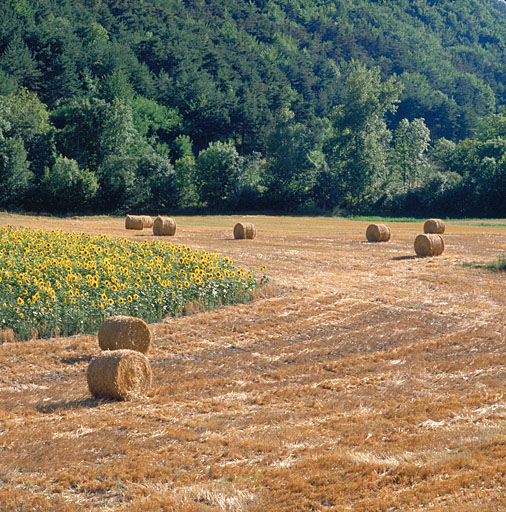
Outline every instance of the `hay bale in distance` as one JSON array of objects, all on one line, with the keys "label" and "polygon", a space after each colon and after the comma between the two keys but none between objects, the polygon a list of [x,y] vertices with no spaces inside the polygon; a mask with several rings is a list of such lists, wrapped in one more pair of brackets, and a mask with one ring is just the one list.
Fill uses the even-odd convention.
[{"label": "hay bale in distance", "polygon": [[428,219],[424,224],[424,233],[429,234],[443,234],[445,231],[445,224],[443,220],[441,219]]},{"label": "hay bale in distance", "polygon": [[173,236],[176,231],[176,222],[173,218],[167,217],[158,216],[153,223],[153,234],[157,236]]},{"label": "hay bale in distance", "polygon": [[370,224],[367,228],[366,233],[366,237],[369,242],[386,242],[390,240],[391,236],[391,230],[387,225],[383,224]]},{"label": "hay bale in distance", "polygon": [[257,233],[256,228],[253,223],[237,223],[234,227],[234,239],[254,239]]},{"label": "hay bale in distance", "polygon": [[152,217],[148,215],[142,215],[141,217],[144,229],[145,228],[152,228],[154,222]]},{"label": "hay bale in distance", "polygon": [[137,215],[127,215],[125,221],[125,228],[127,229],[138,230],[142,230],[144,226],[142,219],[142,217]]},{"label": "hay bale in distance", "polygon": [[151,346],[152,336],[149,327],[143,319],[133,317],[132,316],[113,316],[105,320],[101,325],[98,332],[98,339],[99,345],[102,350],[111,350],[128,349],[137,351],[146,354]]},{"label": "hay bale in distance", "polygon": [[90,392],[94,397],[113,398],[123,400],[127,400],[144,396],[150,390],[152,382],[152,372],[150,364],[146,356],[136,351],[124,349],[120,350],[103,352],[91,361],[87,370],[87,381]]},{"label": "hay bale in distance", "polygon": [[438,256],[442,254],[445,248],[444,238],[439,234],[421,234],[416,237],[414,244],[415,253],[420,257],[434,256]]}]

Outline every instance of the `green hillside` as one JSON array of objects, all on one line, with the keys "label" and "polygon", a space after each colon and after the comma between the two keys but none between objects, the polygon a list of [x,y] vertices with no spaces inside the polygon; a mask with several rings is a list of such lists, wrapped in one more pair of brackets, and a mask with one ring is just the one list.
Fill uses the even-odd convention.
[{"label": "green hillside", "polygon": [[[486,124],[501,124],[506,102],[506,7],[496,0],[341,1],[147,0],[4,0],[0,18],[0,206],[56,211],[66,209],[57,198],[62,192],[71,198],[75,210],[118,211],[133,208],[155,210],[193,207],[254,209],[281,208],[420,210],[429,200],[443,209],[450,191],[458,214],[472,207],[474,213],[498,214],[494,201],[482,212],[479,193],[488,193],[489,182],[475,187],[476,176],[494,174],[494,188],[503,178],[500,149],[482,155],[475,146],[465,158],[479,160],[463,173],[453,150],[465,140],[483,141]],[[483,170],[484,158],[494,159],[494,170]]]}]

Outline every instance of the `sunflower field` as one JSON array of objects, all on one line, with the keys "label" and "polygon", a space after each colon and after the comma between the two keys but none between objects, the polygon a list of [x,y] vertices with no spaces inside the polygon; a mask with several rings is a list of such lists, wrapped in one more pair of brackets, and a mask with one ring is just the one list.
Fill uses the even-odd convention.
[{"label": "sunflower field", "polygon": [[34,337],[49,337],[60,334],[66,336],[78,333],[95,333],[105,318],[114,315],[128,315],[142,318],[148,322],[161,321],[164,317],[181,315],[186,304],[195,303],[205,310],[228,304],[247,301],[256,287],[269,279],[264,275],[259,280],[253,272],[236,267],[229,258],[186,246],[156,241],[137,242],[102,235],[96,236],[80,233],[69,233],[58,230],[53,231],[22,229],[5,226],[0,229],[0,329],[13,329],[17,339],[24,340]]}]

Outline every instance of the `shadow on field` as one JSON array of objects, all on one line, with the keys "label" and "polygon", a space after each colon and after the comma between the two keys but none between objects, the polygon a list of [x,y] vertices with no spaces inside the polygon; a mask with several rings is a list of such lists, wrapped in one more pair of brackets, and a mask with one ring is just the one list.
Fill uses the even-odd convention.
[{"label": "shadow on field", "polygon": [[51,404],[47,404],[35,407],[38,411],[44,414],[49,414],[70,409],[87,408],[89,409],[97,407],[105,403],[116,402],[116,400],[110,399],[99,399],[88,397],[87,398],[75,400],[55,402]]},{"label": "shadow on field", "polygon": [[401,256],[393,257],[392,260],[395,261],[411,260],[418,259],[419,257],[415,255],[410,255],[408,256]]},{"label": "shadow on field", "polygon": [[64,364],[73,365],[83,362],[90,362],[93,356],[89,355],[84,355],[82,356],[63,358],[60,359],[60,362]]}]

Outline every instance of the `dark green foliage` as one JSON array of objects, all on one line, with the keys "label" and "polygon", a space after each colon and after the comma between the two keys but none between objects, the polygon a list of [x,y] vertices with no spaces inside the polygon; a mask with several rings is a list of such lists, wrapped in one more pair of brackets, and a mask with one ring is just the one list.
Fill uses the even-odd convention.
[{"label": "dark green foliage", "polygon": [[31,88],[36,88],[41,74],[30,50],[23,40],[19,35],[15,35],[9,42],[0,59],[0,66],[6,74],[18,84]]},{"label": "dark green foliage", "polygon": [[506,215],[506,203],[504,199],[506,192],[506,116],[495,115],[483,121],[475,139],[465,139],[456,143],[445,139],[438,140],[431,153],[432,160],[438,171],[429,173],[420,187],[410,190],[405,196],[397,198],[397,210],[424,215],[436,211],[439,215],[500,217]]},{"label": "dark green foliage", "polygon": [[294,113],[287,109],[282,109],[272,123],[267,134],[266,151],[266,163],[262,181],[266,189],[266,200],[268,204],[275,205],[279,208],[287,210],[303,206],[310,196],[314,185],[316,169],[310,157],[311,153],[315,148],[315,142],[312,137],[311,131],[303,124],[295,122]]},{"label": "dark green foliage", "polygon": [[175,165],[175,177],[179,194],[179,201],[178,205],[182,208],[194,207],[199,205],[199,198],[196,187],[196,170],[195,159],[192,154],[187,154],[176,160]]},{"label": "dark green foliage", "polygon": [[160,151],[169,151],[169,146],[172,146],[172,153],[177,157],[192,153],[191,142],[188,136],[178,135],[182,128],[182,119],[176,108],[169,108],[162,105],[153,100],[139,96],[134,99],[132,107],[133,111],[133,119],[134,125],[140,137],[145,139],[154,147],[158,147]]},{"label": "dark green foliage", "polygon": [[0,205],[4,208],[15,207],[22,203],[27,192],[33,175],[29,169],[29,163],[27,160],[27,153],[24,147],[23,140],[17,136],[8,138],[0,139]]},{"label": "dark green foliage", "polygon": [[265,161],[262,157],[261,153],[254,152],[246,156],[239,157],[239,165],[240,169],[239,174],[237,198],[235,208],[241,211],[259,211],[264,208],[269,206],[265,187],[262,185],[264,170],[264,165]]},{"label": "dark green foliage", "polygon": [[[230,0],[219,1],[133,0],[5,0],[0,11],[0,88],[3,171],[0,187],[8,191],[9,176],[19,176],[19,187],[3,197],[3,204],[31,209],[58,209],[51,197],[66,193],[55,182],[57,176],[69,176],[67,193],[85,208],[111,212],[135,208],[152,211],[186,207],[299,209],[308,208],[360,210],[378,208],[396,211],[434,208],[490,215],[504,210],[505,177],[504,128],[497,114],[506,111],[506,7],[496,0],[430,1],[264,1]],[[93,179],[99,180],[96,193],[91,193]]]},{"label": "dark green foliage", "polygon": [[53,112],[53,122],[58,129],[57,140],[57,147],[61,153],[77,161],[80,167],[96,170],[103,156],[101,152],[100,136],[107,106],[103,100],[83,97],[72,101],[63,107]]},{"label": "dark green foliage", "polygon": [[55,154],[54,129],[50,122],[46,106],[38,99],[37,95],[22,87],[15,92],[0,98],[1,114],[8,123],[10,128],[5,134],[22,138],[23,146],[30,169],[34,175],[33,186],[37,186],[45,168],[53,165]]},{"label": "dark green foliage", "polygon": [[88,168],[93,171],[97,171],[103,160],[110,155],[116,156],[130,153],[138,135],[134,125],[132,107],[128,102],[120,98],[116,98],[110,103],[98,98],[80,98],[55,112],[54,121],[59,130],[57,138],[59,151],[78,162],[80,167]]},{"label": "dark green foliage", "polygon": [[134,205],[147,199],[148,190],[144,189],[137,190],[137,185],[136,172],[138,164],[138,159],[133,155],[117,155],[111,154],[105,158],[97,172],[100,186],[97,196],[97,205],[100,211],[111,212],[130,211]]},{"label": "dark green foliage", "polygon": [[161,212],[165,212],[173,210],[178,207],[180,190],[174,168],[167,158],[154,152],[150,152],[142,155],[139,160],[136,174],[141,182],[137,187],[137,190],[146,190],[147,197],[135,205],[138,211]]},{"label": "dark green foliage", "polygon": [[331,116],[331,126],[323,146],[328,166],[319,177],[319,189],[327,192],[327,208],[342,207],[352,209],[361,206],[372,192],[375,184],[384,180],[387,173],[387,151],[391,136],[385,122],[385,115],[395,110],[401,88],[400,84],[392,78],[382,83],[378,68],[368,69],[360,62],[354,60],[347,69],[343,84],[343,104],[335,108]]},{"label": "dark green foliage", "polygon": [[402,187],[404,191],[410,190],[419,186],[424,180],[425,176],[430,169],[427,153],[430,140],[430,134],[428,129],[422,119],[417,118],[410,123],[408,119],[402,119],[394,133],[393,145],[390,157],[392,173],[398,173],[398,178],[402,183]]},{"label": "dark green foliage", "polygon": [[116,99],[121,100],[127,103],[131,103],[134,96],[134,91],[129,79],[128,74],[122,69],[116,69],[110,74],[106,76],[101,80],[100,87],[100,94],[102,98],[109,102],[112,102]]},{"label": "dark green foliage", "polygon": [[[26,89],[22,88],[15,93],[0,97],[0,203],[4,207],[21,207],[30,196],[31,187],[36,183],[37,174],[47,163],[52,161],[52,152],[54,148],[51,137],[52,131],[45,105],[40,102],[35,94],[31,93]],[[39,151],[42,142],[44,149]]]},{"label": "dark green foliage", "polygon": [[217,209],[223,206],[228,207],[234,207],[239,189],[240,170],[239,163],[239,156],[235,147],[232,143],[215,142],[210,144],[207,148],[201,151],[198,156],[195,163],[195,174],[194,179],[200,200],[212,209]]},{"label": "dark green foliage", "polygon": [[46,208],[59,213],[66,212],[83,212],[89,207],[98,189],[98,182],[96,176],[90,171],[86,169],[80,169],[76,161],[64,157],[58,156],[55,160],[54,164],[51,169],[47,168],[43,178],[40,183],[40,192],[43,196],[44,204]]}]

